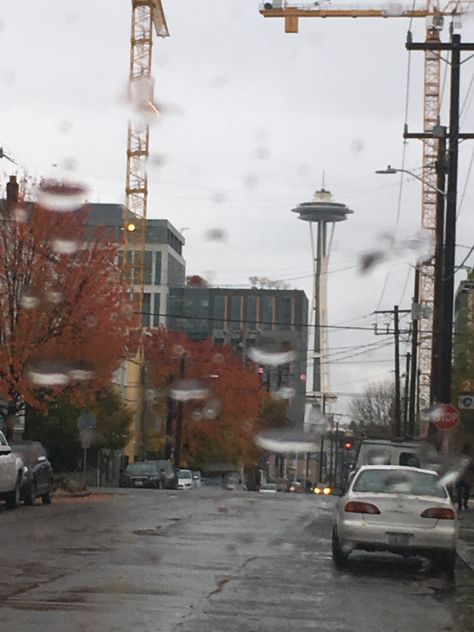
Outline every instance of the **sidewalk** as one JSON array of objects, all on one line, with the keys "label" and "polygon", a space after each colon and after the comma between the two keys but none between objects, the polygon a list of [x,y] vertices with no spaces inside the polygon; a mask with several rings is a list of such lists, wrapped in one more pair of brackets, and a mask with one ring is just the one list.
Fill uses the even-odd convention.
[{"label": "sidewalk", "polygon": [[462,561],[468,565],[474,571],[474,501],[472,498],[469,502],[469,509],[458,513],[459,531],[459,538],[457,548],[457,552]]}]

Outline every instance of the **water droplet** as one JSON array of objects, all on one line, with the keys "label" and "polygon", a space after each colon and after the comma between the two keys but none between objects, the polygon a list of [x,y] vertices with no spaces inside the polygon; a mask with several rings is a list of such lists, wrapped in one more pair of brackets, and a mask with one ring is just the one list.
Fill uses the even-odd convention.
[{"label": "water droplet", "polygon": [[219,353],[215,353],[213,356],[212,361],[216,364],[222,364],[225,362],[225,358],[223,354]]},{"label": "water droplet", "polygon": [[20,305],[25,309],[33,309],[39,306],[40,302],[39,296],[37,292],[34,288],[27,287],[23,289],[20,299]]},{"label": "water droplet", "polygon": [[268,366],[275,366],[285,364],[294,361],[297,357],[296,345],[292,338],[280,332],[266,332],[259,335],[255,346],[250,348],[249,352],[249,356],[255,363]]},{"label": "water droplet", "polygon": [[61,212],[69,212],[77,210],[83,206],[87,193],[87,189],[83,186],[79,184],[75,184],[62,181],[50,180],[46,180],[41,183],[38,192],[38,204],[43,207],[52,211]]},{"label": "water droplet", "polygon": [[73,130],[73,125],[71,121],[67,120],[62,120],[59,124],[58,128],[61,133],[68,133]]},{"label": "water droplet", "polygon": [[213,242],[222,241],[226,241],[228,237],[226,232],[224,229],[218,228],[213,228],[208,230],[207,230],[205,234],[205,239],[209,241],[215,241]]},{"label": "water droplet", "polygon": [[248,191],[252,191],[256,189],[258,185],[258,178],[254,175],[248,175],[244,177],[243,182],[244,186],[246,187]]},{"label": "water droplet", "polygon": [[186,354],[186,352],[185,348],[181,345],[174,345],[173,348],[173,354],[178,357],[180,357]]},{"label": "water droplet", "polygon": [[255,155],[257,159],[261,160],[265,160],[269,158],[270,154],[269,150],[265,147],[261,146],[262,147],[258,147],[255,151]]},{"label": "water droplet", "polygon": [[213,194],[211,198],[213,202],[217,204],[221,204],[227,201],[227,196],[224,192],[218,191]]},{"label": "water droplet", "polygon": [[83,362],[79,363],[71,368],[68,374],[70,381],[85,381],[90,380],[94,378],[95,374],[93,367],[90,363]]},{"label": "water droplet", "polygon": [[70,366],[68,363],[61,361],[47,361],[42,361],[30,364],[26,371],[28,379],[33,383],[39,386],[52,386],[56,385],[61,386],[69,384],[69,376]]},{"label": "water droplet", "polygon": [[73,254],[79,249],[80,245],[80,241],[71,240],[56,238],[51,241],[51,247],[54,252],[58,254],[68,255]]},{"label": "water droplet", "polygon": [[55,305],[59,304],[63,301],[64,297],[62,292],[60,290],[56,289],[50,289],[46,291],[46,297],[48,301],[49,302]]},{"label": "water droplet", "polygon": [[207,401],[202,411],[203,418],[210,419],[216,419],[219,413],[221,406],[221,402],[217,398],[213,398]]},{"label": "water droplet", "polygon": [[261,448],[272,452],[283,453],[299,453],[312,452],[316,451],[319,447],[315,440],[314,434],[310,433],[306,433],[301,430],[289,429],[277,430],[267,431],[256,436],[255,442]]},{"label": "water droplet", "polygon": [[192,412],[192,419],[197,422],[202,420],[203,416],[201,412],[197,410]]},{"label": "water droplet", "polygon": [[157,154],[151,154],[148,161],[150,166],[153,167],[157,168],[162,167],[166,163],[166,159],[163,155]]},{"label": "water droplet", "polygon": [[360,256],[360,260],[359,264],[361,273],[365,274],[370,271],[380,263],[386,260],[386,252],[376,250],[374,251],[364,253]]},{"label": "water droplet", "polygon": [[292,398],[296,395],[296,390],[292,387],[286,386],[282,387],[276,391],[272,392],[272,397],[277,400],[288,400]]},{"label": "water droplet", "polygon": [[26,222],[28,218],[28,214],[25,208],[24,208],[17,206],[12,209],[11,213],[14,220],[18,223],[24,223]]},{"label": "water droplet", "polygon": [[352,151],[357,154],[361,152],[364,148],[364,143],[362,139],[358,138],[354,138],[351,142],[350,147],[351,151]]},{"label": "water droplet", "polygon": [[170,386],[169,394],[171,399],[178,401],[189,401],[195,399],[205,399],[209,393],[207,386],[200,380],[188,378],[183,378],[185,379],[174,380]]},{"label": "water droplet", "polygon": [[92,329],[96,327],[98,323],[98,319],[96,317],[92,316],[87,316],[86,319],[86,325],[87,327]]},{"label": "water droplet", "polygon": [[153,98],[154,86],[153,80],[149,77],[139,77],[129,81],[128,101],[132,118],[143,124],[151,124],[156,123],[161,114],[159,109]]}]

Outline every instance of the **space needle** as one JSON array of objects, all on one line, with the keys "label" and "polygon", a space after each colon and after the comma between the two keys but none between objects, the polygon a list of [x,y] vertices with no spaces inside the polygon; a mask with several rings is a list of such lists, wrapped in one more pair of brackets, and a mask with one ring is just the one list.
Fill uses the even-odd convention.
[{"label": "space needle", "polygon": [[[346,220],[348,215],[354,213],[346,205],[334,201],[330,191],[326,190],[323,182],[323,187],[314,193],[313,201],[301,203],[291,211],[299,215],[299,219],[309,223],[313,261],[314,285],[313,301],[314,335],[313,351],[311,356],[313,363],[313,385],[312,392],[307,393],[308,398],[316,402],[322,400],[329,392],[329,374],[328,353],[329,349],[327,311],[328,264],[336,223]],[[314,224],[316,228],[316,239],[315,237]]]}]

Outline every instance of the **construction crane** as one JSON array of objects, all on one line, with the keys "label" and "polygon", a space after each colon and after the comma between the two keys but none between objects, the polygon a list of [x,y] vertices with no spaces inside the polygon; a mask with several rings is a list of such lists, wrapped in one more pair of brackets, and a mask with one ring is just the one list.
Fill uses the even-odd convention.
[{"label": "construction crane", "polygon": [[137,327],[137,337],[132,339],[126,364],[127,400],[132,414],[131,437],[123,453],[133,461],[137,455],[143,456],[146,450],[145,408],[145,380],[143,335],[144,269],[147,220],[147,202],[148,192],[147,163],[149,156],[149,125],[150,119],[159,115],[153,99],[152,57],[153,31],[161,38],[169,35],[161,0],[132,0],[131,45],[128,93],[131,117],[128,126],[125,210],[124,212],[122,268],[129,295],[133,317],[133,326]]},{"label": "construction crane", "polygon": [[168,37],[169,35],[161,0],[132,0],[131,46],[129,80],[129,100],[132,118],[128,126],[126,188],[124,223],[124,251],[122,261],[122,268],[129,291],[130,301],[135,315],[140,319],[143,307],[144,277],[148,186],[147,171],[147,163],[149,155],[149,118],[159,114],[153,100],[152,55],[153,29],[158,37]]},{"label": "construction crane", "polygon": [[[309,4],[304,4],[283,0],[260,3],[259,11],[266,18],[284,18],[286,33],[297,33],[299,18],[426,18],[426,41],[439,41],[445,16],[457,20],[474,4],[474,0],[447,0],[444,4],[436,0],[425,0],[424,6],[416,8],[413,1],[410,6],[404,7],[399,3],[388,3],[384,6],[374,6],[370,7],[342,5],[323,0]],[[434,283],[434,262],[425,262],[420,265],[419,282],[419,300],[422,306],[422,316],[419,326],[419,350],[420,396],[428,405],[430,399],[430,385],[433,329]],[[436,224],[436,206],[437,188],[435,164],[438,156],[438,138],[434,137],[423,139],[422,188],[422,227],[434,237]],[[426,51],[424,69],[424,103],[423,132],[431,135],[435,126],[439,124],[440,110],[440,55],[438,51]]]}]

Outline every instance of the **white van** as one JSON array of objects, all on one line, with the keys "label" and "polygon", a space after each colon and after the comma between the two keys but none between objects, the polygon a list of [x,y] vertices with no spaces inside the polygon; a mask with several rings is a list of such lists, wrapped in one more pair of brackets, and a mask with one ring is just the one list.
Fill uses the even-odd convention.
[{"label": "white van", "polygon": [[364,439],[360,443],[356,459],[356,469],[363,465],[397,465],[417,467],[421,467],[421,446],[420,441],[412,440],[406,440]]}]

